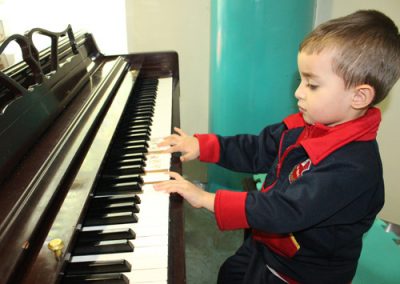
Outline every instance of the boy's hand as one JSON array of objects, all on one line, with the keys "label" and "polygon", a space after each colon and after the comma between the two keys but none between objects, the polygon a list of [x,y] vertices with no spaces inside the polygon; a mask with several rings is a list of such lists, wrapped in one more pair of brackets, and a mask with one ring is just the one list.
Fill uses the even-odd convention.
[{"label": "boy's hand", "polygon": [[170,193],[178,193],[195,208],[201,208],[203,207],[213,212],[214,210],[214,204],[215,194],[210,193],[205,191],[201,188],[196,186],[190,182],[186,180],[180,175],[174,172],[169,172],[169,174],[174,180],[167,181],[158,183],[153,186],[156,191],[164,191]]},{"label": "boy's hand", "polygon": [[160,146],[171,146],[164,152],[171,153],[176,152],[180,152],[183,154],[180,158],[181,162],[193,160],[199,157],[200,153],[198,139],[192,136],[189,136],[183,131],[180,128],[174,127],[174,131],[178,134],[173,134],[164,138],[162,142],[157,145]]}]

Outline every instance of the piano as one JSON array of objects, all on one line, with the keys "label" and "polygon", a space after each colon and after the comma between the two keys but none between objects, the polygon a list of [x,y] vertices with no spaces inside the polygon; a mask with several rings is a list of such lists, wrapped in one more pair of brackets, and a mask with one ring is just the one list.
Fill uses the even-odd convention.
[{"label": "piano", "polygon": [[[84,32],[74,33],[69,25],[63,32],[52,32],[38,27],[22,35],[16,34],[7,38],[0,47],[0,55],[12,42],[20,47],[24,60],[0,71],[0,259],[0,283],[185,283],[185,266],[182,199],[179,195],[154,192],[153,183],[169,179],[167,171],[182,171],[178,156],[164,153],[157,145],[161,138],[171,133],[173,126],[179,126],[179,79],[178,56],[175,52],[155,52],[106,56],[100,52],[92,35]],[[33,42],[37,35],[50,38],[51,46],[39,51]]]}]

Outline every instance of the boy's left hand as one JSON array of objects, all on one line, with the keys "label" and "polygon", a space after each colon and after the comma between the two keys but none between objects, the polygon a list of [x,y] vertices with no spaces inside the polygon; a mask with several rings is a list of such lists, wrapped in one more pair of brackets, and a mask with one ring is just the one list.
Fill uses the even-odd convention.
[{"label": "boy's left hand", "polygon": [[164,191],[170,193],[178,193],[194,207],[197,208],[201,208],[203,207],[213,212],[214,210],[214,202],[215,194],[210,193],[205,191],[201,188],[186,180],[182,176],[175,172],[169,172],[170,177],[174,179],[172,180],[158,183],[153,186],[156,191]]}]

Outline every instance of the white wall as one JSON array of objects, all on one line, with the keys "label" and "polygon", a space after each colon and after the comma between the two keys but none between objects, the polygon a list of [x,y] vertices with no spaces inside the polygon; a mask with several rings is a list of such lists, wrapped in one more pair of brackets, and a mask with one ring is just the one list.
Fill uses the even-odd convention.
[{"label": "white wall", "polygon": [[[1,0],[0,5],[0,19],[3,23],[6,35],[10,35],[16,33],[22,34],[26,31],[38,27],[57,32],[65,30],[68,24],[71,24],[74,31],[82,30],[93,33],[100,49],[103,53],[108,54],[127,53],[127,46],[125,8],[125,0],[71,0],[67,1],[57,0]],[[16,62],[20,57],[20,53],[17,49]],[[10,51],[6,48],[6,53]],[[13,45],[11,48],[15,50]]]},{"label": "white wall", "polygon": [[[379,105],[382,111],[382,121],[378,136],[384,168],[384,173],[386,192],[386,202],[384,208],[379,215],[383,219],[400,225],[400,196],[399,173],[400,151],[400,133],[399,129],[400,115],[400,82],[397,82],[386,100]],[[334,18],[348,14],[360,9],[375,9],[387,14],[400,28],[400,1],[396,0],[386,0],[382,1],[370,0],[317,0],[317,14],[316,22],[319,23],[329,19]]]},{"label": "white wall", "polygon": [[210,0],[126,0],[127,9],[128,43],[129,52],[172,50],[177,51],[179,55],[181,103],[181,127],[190,134],[208,131],[208,107],[209,85],[209,72],[210,4]]}]

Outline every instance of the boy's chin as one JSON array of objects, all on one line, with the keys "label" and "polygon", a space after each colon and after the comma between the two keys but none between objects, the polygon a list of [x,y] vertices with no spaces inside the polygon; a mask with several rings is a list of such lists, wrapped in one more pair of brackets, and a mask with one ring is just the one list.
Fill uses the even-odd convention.
[{"label": "boy's chin", "polygon": [[312,125],[316,122],[315,121],[308,117],[307,114],[303,113],[302,114],[303,118],[306,123]]}]

